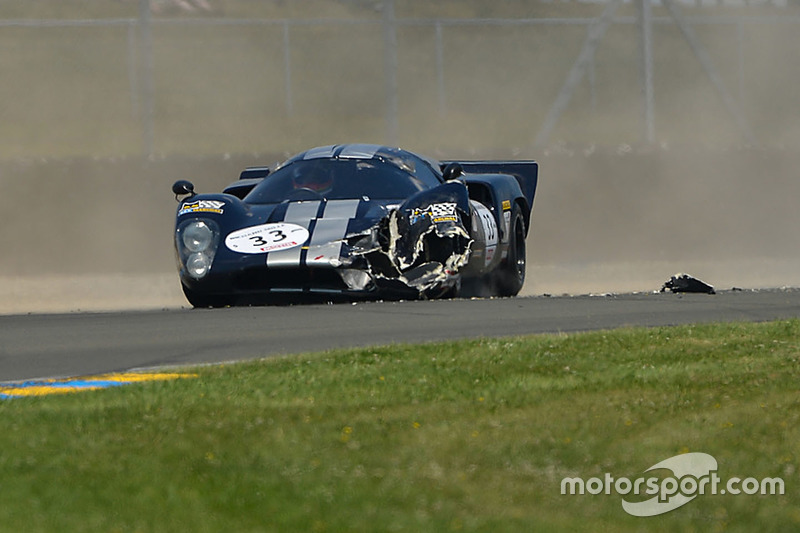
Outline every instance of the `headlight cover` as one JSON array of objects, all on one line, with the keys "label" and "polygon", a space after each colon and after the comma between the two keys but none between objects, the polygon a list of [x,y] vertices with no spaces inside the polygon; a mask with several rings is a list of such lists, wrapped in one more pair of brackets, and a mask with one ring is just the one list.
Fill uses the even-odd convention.
[{"label": "headlight cover", "polygon": [[205,276],[210,270],[213,259],[203,253],[197,252],[189,255],[186,262],[186,270],[189,275],[195,279],[199,279]]},{"label": "headlight cover", "polygon": [[189,276],[195,279],[200,279],[206,276],[211,269],[220,238],[220,231],[216,222],[206,219],[193,219],[182,222],[178,227],[176,233],[176,246],[182,267]]},{"label": "headlight cover", "polygon": [[205,252],[213,243],[214,232],[205,220],[195,220],[185,226],[181,236],[183,245],[191,252]]}]

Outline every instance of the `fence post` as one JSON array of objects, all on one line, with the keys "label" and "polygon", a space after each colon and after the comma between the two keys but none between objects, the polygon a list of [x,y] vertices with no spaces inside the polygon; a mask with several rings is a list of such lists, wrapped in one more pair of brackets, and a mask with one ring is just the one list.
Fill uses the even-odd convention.
[{"label": "fence post", "polygon": [[640,76],[644,100],[644,139],[647,144],[653,144],[655,140],[654,113],[653,70],[652,31],[652,11],[651,0],[639,0],[637,4],[638,8],[638,20],[640,39],[640,59],[641,63]]},{"label": "fence post", "polygon": [[146,157],[152,157],[154,153],[154,96],[152,28],[150,0],[139,0],[139,67],[141,87],[141,120],[143,140],[142,148]]},{"label": "fence post", "polygon": [[398,130],[398,91],[397,72],[398,68],[397,49],[396,21],[394,7],[394,0],[383,0],[384,63],[386,92],[386,118],[387,136],[386,143],[393,146],[398,144],[397,134]]},{"label": "fence post", "polygon": [[286,96],[286,108],[287,116],[291,117],[293,113],[292,79],[291,62],[290,33],[290,25],[288,20],[284,20],[283,27],[284,76]]},{"label": "fence post", "polygon": [[435,52],[436,64],[437,86],[438,99],[439,117],[444,118],[447,113],[447,108],[446,91],[444,71],[443,35],[442,22],[437,20],[435,27]]},{"label": "fence post", "polygon": [[127,25],[127,45],[128,79],[130,96],[131,114],[131,120],[137,120],[140,116],[140,102],[138,44],[137,34],[138,24],[133,20]]}]

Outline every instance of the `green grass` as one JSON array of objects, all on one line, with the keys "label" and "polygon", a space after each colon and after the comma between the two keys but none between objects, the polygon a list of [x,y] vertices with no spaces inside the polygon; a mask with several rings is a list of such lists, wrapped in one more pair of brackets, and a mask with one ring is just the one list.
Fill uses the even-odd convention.
[{"label": "green grass", "polygon": [[[733,324],[641,329],[345,350],[196,369],[199,378],[137,385],[80,394],[0,401],[0,531],[558,531],[790,531],[800,527],[800,497],[797,486],[800,355],[800,319],[760,324]],[[785,496],[705,495],[659,518],[635,518],[622,511],[619,495],[561,496],[562,477],[637,476],[659,461],[687,451],[705,452],[717,458],[720,477],[782,477],[786,486]]]}]

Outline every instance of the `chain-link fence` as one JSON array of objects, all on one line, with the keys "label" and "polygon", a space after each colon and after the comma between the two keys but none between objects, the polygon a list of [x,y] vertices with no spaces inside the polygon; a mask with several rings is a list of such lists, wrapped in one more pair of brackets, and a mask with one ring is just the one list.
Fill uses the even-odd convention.
[{"label": "chain-link fence", "polygon": [[349,19],[232,18],[161,18],[144,9],[136,17],[98,20],[0,19],[3,77],[0,87],[0,154],[1,158],[84,155],[97,156],[190,153],[204,154],[291,151],[312,145],[348,141],[386,142],[418,149],[469,152],[519,150],[564,143],[586,146],[634,144],[764,145],[795,146],[800,143],[800,108],[796,103],[796,88],[800,78],[800,18],[790,6],[777,13],[762,10],[725,12],[681,8],[677,13],[656,5],[648,15],[625,3],[619,10],[593,9],[590,16],[526,18],[411,18],[396,16],[388,1],[381,12]]}]

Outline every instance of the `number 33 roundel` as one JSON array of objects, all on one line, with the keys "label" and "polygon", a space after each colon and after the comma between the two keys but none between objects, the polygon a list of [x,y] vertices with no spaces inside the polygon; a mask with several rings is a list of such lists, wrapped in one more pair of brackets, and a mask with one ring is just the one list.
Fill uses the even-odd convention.
[{"label": "number 33 roundel", "polygon": [[310,237],[307,229],[301,226],[289,223],[270,223],[241,229],[230,233],[225,240],[225,244],[231,251],[248,254],[257,254],[287,249],[302,245]]}]

